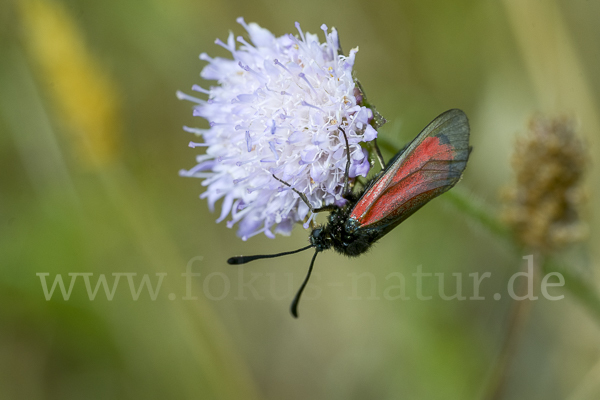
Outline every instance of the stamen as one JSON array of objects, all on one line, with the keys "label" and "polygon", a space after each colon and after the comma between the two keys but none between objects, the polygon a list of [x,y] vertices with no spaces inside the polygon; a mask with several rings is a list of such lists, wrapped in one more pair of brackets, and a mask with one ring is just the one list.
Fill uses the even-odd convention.
[{"label": "stamen", "polygon": [[184,177],[206,178],[210,178],[215,176],[215,174],[211,172],[197,172],[191,173],[188,171],[183,169],[179,171],[179,176]]},{"label": "stamen", "polygon": [[303,228],[306,229],[308,229],[309,228],[312,221],[316,216],[317,215],[316,213],[312,213],[308,220],[303,224]]},{"label": "stamen", "polygon": [[284,65],[277,60],[279,59],[274,59],[274,64],[279,66],[286,70],[290,75],[294,76],[290,70]]},{"label": "stamen", "polygon": [[300,35],[302,39],[302,41],[306,43],[305,37],[303,31],[301,29],[299,22],[295,22],[295,25],[300,34]]},{"label": "stamen", "polygon": [[195,83],[192,87],[192,90],[195,91],[207,94],[210,94],[210,91],[203,88],[196,84]]},{"label": "stamen", "polygon": [[202,100],[192,96],[188,95],[187,94],[177,90],[176,95],[179,100],[185,100],[193,102],[199,104],[204,104],[207,102],[204,100]]},{"label": "stamen", "polygon": [[275,235],[270,231],[271,230],[267,228],[266,230],[265,228],[265,234],[268,238],[273,239],[275,238]]},{"label": "stamen", "polygon": [[249,204],[243,203],[245,202],[241,199],[240,198],[239,202],[234,209],[235,212],[244,210],[248,208]]},{"label": "stamen", "polygon": [[212,121],[209,122],[211,123],[209,123],[211,127],[220,126],[230,126],[233,124],[231,123],[224,123]]},{"label": "stamen", "polygon": [[199,155],[196,157],[196,161],[197,163],[201,163],[208,160],[214,160],[214,156],[209,154],[205,154],[203,155]]},{"label": "stamen", "polygon": [[240,161],[236,162],[236,166],[238,166],[239,167],[248,163],[256,161],[257,158],[253,158],[248,160],[242,161]]},{"label": "stamen", "polygon": [[[222,179],[222,174],[220,174],[214,173],[213,176],[208,179],[204,180],[202,183],[203,186],[209,186],[216,181],[220,179]],[[211,193],[211,192],[207,190],[203,193],[200,195],[200,199],[208,197]]]},{"label": "stamen", "polygon": [[202,143],[194,142],[190,141],[188,145],[191,148],[202,147],[206,147],[210,146],[210,145],[206,143]]},{"label": "stamen", "polygon": [[337,44],[334,43],[334,36],[335,28],[332,28],[332,33],[328,35],[328,27],[324,24],[322,24],[321,27],[325,35],[326,40],[329,50],[330,53],[333,58],[336,58],[338,48]]},{"label": "stamen", "polygon": [[315,89],[310,82],[309,82],[304,73],[301,73],[297,75],[306,82],[312,90],[315,95],[317,94],[316,90]]},{"label": "stamen", "polygon": [[252,103],[256,98],[257,97],[253,94],[241,94],[236,97],[236,98],[232,100],[232,102],[233,104],[235,99],[236,101],[234,102],[246,103]]},{"label": "stamen", "polygon": [[250,175],[247,176],[243,178],[235,179],[233,180],[233,184],[236,185],[250,178],[252,176]]},{"label": "stamen", "polygon": [[236,206],[235,204],[232,210],[232,219],[229,221],[227,221],[227,227],[230,228],[252,210],[254,209],[246,204],[243,204],[243,202],[241,202]]},{"label": "stamen", "polygon": [[241,68],[248,72],[249,72],[257,77],[260,81],[264,82],[268,80],[262,75],[255,71],[247,65],[243,65],[243,64],[241,61],[237,63]]},{"label": "stamen", "polygon": [[220,46],[233,53],[235,52],[235,49],[232,49],[226,44],[219,39],[217,38],[214,43]]},{"label": "stamen", "polygon": [[327,112],[321,108],[306,102],[306,101],[303,100],[301,103],[303,106],[307,106],[318,110],[325,113]]},{"label": "stamen", "polygon": [[332,40],[335,49],[335,53],[338,54],[341,52],[341,47],[338,34],[334,26],[331,33],[332,39]]},{"label": "stamen", "polygon": [[200,172],[212,169],[214,165],[214,160],[209,160],[211,161],[206,161],[198,163],[198,164],[189,170],[180,170],[179,173],[180,176],[190,177],[194,176],[195,177],[202,177],[198,175],[207,176],[213,176],[214,172],[205,173],[203,174],[199,174]]},{"label": "stamen", "polygon": [[326,69],[325,71],[325,66],[321,66],[317,64],[314,60],[310,60],[310,65],[315,73],[325,79],[329,79],[332,77]]},{"label": "stamen", "polygon": [[183,130],[186,132],[195,134],[200,135],[205,133],[209,131],[208,129],[204,129],[194,128],[186,126],[183,126]]},{"label": "stamen", "polygon": [[302,141],[305,137],[305,135],[300,131],[294,131],[288,138],[288,143],[292,144],[295,143]]},{"label": "stamen", "polygon": [[250,238],[256,235],[265,231],[266,229],[266,227],[263,227],[263,228],[252,233],[248,235],[242,236],[241,240],[246,241]]},{"label": "stamen", "polygon": [[279,160],[279,156],[275,148],[275,146],[274,141],[269,141],[269,145],[272,152],[274,153],[276,160]]},{"label": "stamen", "polygon": [[247,193],[250,194],[258,190],[262,190],[264,186],[265,185],[261,185],[261,186],[251,188],[247,188]]},{"label": "stamen", "polygon": [[226,161],[228,160],[237,158],[239,156],[219,156],[216,160],[216,161],[222,163],[220,162]]},{"label": "stamen", "polygon": [[237,41],[241,43],[247,47],[247,50],[251,50],[256,51],[256,48],[252,45],[247,42],[242,36],[239,36],[235,39],[237,39]]},{"label": "stamen", "polygon": [[249,152],[251,152],[252,148],[252,142],[249,131],[247,131],[246,130],[245,135],[247,146],[248,153]]},{"label": "stamen", "polygon": [[282,211],[282,215],[288,216],[292,209],[297,206],[297,203],[294,198],[294,201],[290,201],[288,206],[287,206],[285,210]]},{"label": "stamen", "polygon": [[236,20],[237,23],[241,25],[249,32],[249,27],[245,21],[243,17],[238,17]]},{"label": "stamen", "polygon": [[192,114],[193,116],[198,117],[196,116],[202,117],[202,109],[198,108],[194,108]]},{"label": "stamen", "polygon": [[325,35],[325,38],[327,38],[328,34],[328,28],[326,24],[322,24],[320,28],[322,29]]}]

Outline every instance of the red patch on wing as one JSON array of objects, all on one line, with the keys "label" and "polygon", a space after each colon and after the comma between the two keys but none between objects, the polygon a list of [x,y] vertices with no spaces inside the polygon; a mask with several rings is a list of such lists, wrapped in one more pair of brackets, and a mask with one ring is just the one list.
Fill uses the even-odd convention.
[{"label": "red patch on wing", "polygon": [[407,213],[406,217],[432,198],[439,194],[437,189],[447,184],[440,184],[447,178],[450,172],[450,166],[448,162],[453,160],[453,146],[449,143],[443,143],[440,136],[426,137],[402,163],[385,172],[361,198],[352,211],[350,218],[357,220],[361,227],[377,223],[388,218],[397,218],[403,213]]}]

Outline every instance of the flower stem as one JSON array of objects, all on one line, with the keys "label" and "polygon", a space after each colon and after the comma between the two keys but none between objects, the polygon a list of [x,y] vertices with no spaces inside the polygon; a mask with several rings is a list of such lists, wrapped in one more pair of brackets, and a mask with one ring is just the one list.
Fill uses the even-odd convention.
[{"label": "flower stem", "polygon": [[[512,301],[508,316],[506,332],[500,353],[496,362],[494,365],[487,389],[487,393],[483,398],[487,400],[500,400],[503,396],[508,378],[508,373],[514,358],[517,353],[520,338],[529,318],[530,312],[533,304],[531,300],[515,300]],[[532,258],[534,265],[534,273],[539,281],[540,272],[539,263],[539,254]],[[522,279],[519,283],[518,292],[526,291],[525,283]]]},{"label": "flower stem", "polygon": [[569,292],[573,294],[580,303],[587,308],[591,315],[600,323],[600,295],[596,287],[590,284],[591,278],[588,279],[567,266],[559,263],[554,259],[548,258],[546,262],[542,265],[542,269],[545,274],[552,272],[558,272],[564,277],[565,283],[565,287]]}]

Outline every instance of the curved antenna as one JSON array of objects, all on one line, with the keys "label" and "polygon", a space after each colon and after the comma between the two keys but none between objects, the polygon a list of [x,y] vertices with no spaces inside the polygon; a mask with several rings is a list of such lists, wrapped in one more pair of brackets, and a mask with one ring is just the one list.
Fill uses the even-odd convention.
[{"label": "curved antenna", "polygon": [[304,289],[307,284],[312,272],[314,264],[316,257],[319,252],[318,249],[313,256],[309,269],[304,281],[298,291],[291,304],[290,310],[292,315],[295,317],[293,318],[298,318],[298,316],[297,309],[300,298]]},{"label": "curved antenna", "polygon": [[312,244],[303,248],[292,251],[284,252],[275,254],[267,255],[242,256],[231,257],[227,261],[228,264],[233,265],[243,264],[259,259],[273,258],[288,255],[297,253],[308,249],[314,246]]},{"label": "curved antenna", "polygon": [[342,196],[345,198],[352,192],[351,188],[349,191],[349,170],[351,162],[350,148],[349,145],[348,139],[344,129],[340,126],[338,126],[338,128],[342,133],[344,138],[346,149],[347,162],[346,163],[345,170],[344,183],[343,192]]}]

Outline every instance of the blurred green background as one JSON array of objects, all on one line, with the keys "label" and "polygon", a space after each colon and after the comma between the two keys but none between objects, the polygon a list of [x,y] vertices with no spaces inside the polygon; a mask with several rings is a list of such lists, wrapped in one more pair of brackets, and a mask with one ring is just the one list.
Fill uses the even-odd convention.
[{"label": "blurred green background", "polygon": [[[205,127],[205,121],[192,117],[190,103],[177,101],[174,91],[205,83],[197,76],[204,64],[197,54],[228,56],[213,40],[246,32],[234,20],[241,15],[280,35],[294,31],[295,20],[308,32],[319,33],[321,23],[337,27],[344,50],[359,46],[355,70],[370,100],[389,121],[378,133],[400,147],[437,115],[450,108],[462,108],[471,120],[473,152],[464,179],[455,189],[470,193],[500,212],[500,190],[514,179],[509,162],[515,140],[533,114],[574,116],[589,147],[591,162],[586,180],[589,200],[583,214],[590,227],[589,242],[566,254],[569,267],[581,269],[594,285],[600,254],[599,243],[599,145],[600,46],[600,2],[580,0],[432,1],[278,1],[202,0],[148,1],[4,0],[0,6],[0,393],[1,399],[254,399],[485,399],[507,335],[511,299],[492,300],[494,292],[506,293],[506,281],[524,265],[521,254],[452,207],[442,195],[376,244],[375,250],[358,259],[347,259],[330,252],[318,257],[314,278],[301,305],[299,321],[288,315],[289,303],[311,260],[308,253],[236,267],[224,263],[230,255],[270,253],[304,247],[308,233],[297,227],[292,236],[269,240],[261,235],[244,242],[207,210],[199,180],[178,177],[178,170],[193,167],[195,151],[186,146],[193,136],[182,131],[182,125]],[[568,293],[563,301],[534,301],[509,363],[501,399],[600,399],[600,339],[598,321]],[[37,273],[48,273],[48,286],[59,273],[69,285],[68,273],[92,273],[92,288],[102,273],[112,285],[114,273],[132,273],[137,287],[146,273],[154,286],[165,275],[155,301],[144,289],[135,302],[123,275],[111,302],[102,291],[90,302],[80,275],[67,302],[57,290],[47,302]],[[492,273],[480,288],[485,301],[417,301],[413,274],[419,265],[429,273],[463,273],[464,294],[472,295],[468,273]],[[385,278],[395,271],[406,276],[408,300],[385,300],[384,290],[398,281]],[[200,276],[192,278],[192,300],[182,300],[186,293],[184,273],[189,262]],[[355,294],[352,277],[365,272],[374,278],[377,299],[372,299],[368,278],[360,279]],[[430,277],[424,290],[429,294],[437,294],[437,281]],[[238,286],[253,279],[255,291]],[[221,300],[213,300],[226,290],[230,293]],[[445,292],[455,291],[450,281]]]}]

